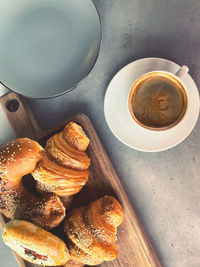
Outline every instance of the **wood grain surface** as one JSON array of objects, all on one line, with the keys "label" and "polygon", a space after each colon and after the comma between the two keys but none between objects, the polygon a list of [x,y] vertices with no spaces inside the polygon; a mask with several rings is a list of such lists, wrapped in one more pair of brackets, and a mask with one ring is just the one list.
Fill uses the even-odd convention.
[{"label": "wood grain surface", "polygon": [[[71,119],[68,119],[60,125],[52,129],[45,131],[39,128],[31,111],[24,99],[13,93],[9,93],[0,100],[8,119],[15,132],[18,137],[25,136],[37,140],[44,145],[47,138],[57,131],[61,130],[68,121],[71,120],[75,121],[83,127],[90,139],[90,144],[87,151],[91,159],[90,177],[86,185],[79,194],[75,195],[72,203],[72,207],[87,205],[89,202],[105,195],[113,195],[119,200],[122,205],[124,214],[124,218],[123,222],[118,229],[117,237],[118,237],[116,244],[118,248],[119,254],[118,258],[111,262],[105,262],[99,266],[106,267],[162,267],[146,235],[143,230],[127,196],[109,158],[105,151],[101,142],[91,122],[87,116],[82,113]],[[7,101],[14,98],[19,101],[20,105],[19,109],[15,112],[9,112],[5,106]],[[36,265],[25,262],[25,266],[19,263],[19,266],[36,267]]]}]

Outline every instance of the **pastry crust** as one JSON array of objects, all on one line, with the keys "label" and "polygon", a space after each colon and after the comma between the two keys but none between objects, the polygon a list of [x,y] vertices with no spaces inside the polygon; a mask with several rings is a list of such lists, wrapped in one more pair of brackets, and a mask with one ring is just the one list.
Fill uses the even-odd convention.
[{"label": "pastry crust", "polygon": [[68,214],[67,218],[64,223],[64,229],[69,239],[68,243],[70,254],[72,259],[85,264],[90,265],[94,265],[102,263],[104,261],[109,261],[113,260],[117,257],[118,253],[115,244],[117,228],[121,223],[123,219],[123,214],[121,204],[113,197],[109,195],[92,202],[88,207],[83,207],[77,208],[73,210]]},{"label": "pastry crust", "polygon": [[80,264],[81,263],[85,265],[89,265],[88,264],[93,266],[101,264],[103,262],[103,258],[93,257],[91,253],[87,253],[82,250],[78,247],[72,242],[69,240],[67,244],[68,248],[70,251],[70,258],[72,261],[73,259],[75,263],[77,260]]},{"label": "pastry crust", "polygon": [[35,264],[47,265],[52,266],[56,266],[64,264],[68,261],[69,257],[68,249],[63,241],[57,237],[50,233],[36,226],[31,223],[25,221],[13,220],[6,224],[3,233],[2,237],[5,244],[11,248],[24,259]]},{"label": "pastry crust", "polygon": [[89,144],[89,139],[83,130],[81,126],[76,123],[72,121],[66,125],[66,126],[64,130],[64,136],[67,141],[71,146],[80,151],[85,151],[87,148]]},{"label": "pastry crust", "polygon": [[59,162],[61,166],[67,167],[79,170],[83,170],[88,169],[88,168],[90,164],[90,160],[88,156],[84,151],[80,151],[69,145],[67,141],[66,137],[64,137],[64,132],[60,132],[62,133],[56,134],[50,138],[47,142],[45,149],[54,159]]},{"label": "pastry crust", "polygon": [[66,267],[81,267],[85,266],[85,264],[75,261],[74,260],[70,258],[68,262],[63,266]]},{"label": "pastry crust", "polygon": [[57,195],[61,197],[64,196],[64,197],[71,196],[72,198],[72,195],[78,193],[82,188],[82,186],[68,186],[64,187],[64,186],[59,187],[48,185],[44,183],[38,182],[37,180],[36,187],[39,193],[45,194],[49,192],[53,192]]},{"label": "pastry crust", "polygon": [[36,225],[46,229],[50,229],[58,226],[65,216],[65,208],[59,197],[53,194],[49,194],[39,197],[34,196],[30,193],[22,185],[16,188],[16,190],[8,190],[1,192],[0,197],[0,211],[7,217],[11,219],[17,219],[30,221]]},{"label": "pastry crust", "polygon": [[88,156],[85,152],[85,150],[89,144],[89,140],[82,128],[82,127],[74,122],[69,122],[66,126],[63,131],[49,138],[46,144],[45,151],[41,159],[32,173],[33,177],[40,183],[37,186],[39,190],[42,189],[44,193],[46,186],[47,192],[53,192],[59,196],[71,196],[79,192],[86,183],[88,179],[89,175],[90,158]]}]

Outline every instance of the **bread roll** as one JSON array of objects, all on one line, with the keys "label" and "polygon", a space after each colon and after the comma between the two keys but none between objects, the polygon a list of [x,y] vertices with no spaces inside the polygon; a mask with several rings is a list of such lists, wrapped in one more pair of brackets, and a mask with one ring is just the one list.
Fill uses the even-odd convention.
[{"label": "bread roll", "polygon": [[2,237],[5,244],[15,251],[19,255],[26,260],[35,264],[38,264],[52,266],[56,266],[65,264],[69,260],[69,255],[68,250],[65,244],[61,239],[50,233],[38,227],[31,223],[24,221],[17,220],[13,220],[6,224],[3,231]]},{"label": "bread roll", "polygon": [[22,181],[23,176],[33,171],[41,158],[44,150],[38,143],[27,138],[18,138],[4,145],[0,150],[0,211],[7,217],[13,219],[27,220],[37,225],[48,229],[56,227],[61,222],[65,216],[65,208],[59,198],[53,193],[43,196],[36,196],[27,190]]},{"label": "bread roll", "polygon": [[0,150],[0,176],[2,179],[15,180],[22,177],[23,176],[32,172],[35,168],[37,163],[40,159],[42,157],[43,149],[38,143],[34,141],[27,138],[18,138],[16,139],[11,141],[4,145]]}]

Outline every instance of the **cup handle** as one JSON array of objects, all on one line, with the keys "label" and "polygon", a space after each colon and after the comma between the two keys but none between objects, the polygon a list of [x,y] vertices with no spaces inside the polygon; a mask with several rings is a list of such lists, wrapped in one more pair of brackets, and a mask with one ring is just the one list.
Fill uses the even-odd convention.
[{"label": "cup handle", "polygon": [[185,76],[186,73],[188,73],[189,69],[186,65],[184,65],[174,74],[181,79]]}]

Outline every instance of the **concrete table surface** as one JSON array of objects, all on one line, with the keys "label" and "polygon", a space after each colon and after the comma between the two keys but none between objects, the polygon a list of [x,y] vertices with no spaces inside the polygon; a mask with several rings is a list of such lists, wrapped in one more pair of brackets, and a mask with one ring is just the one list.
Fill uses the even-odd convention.
[{"label": "concrete table surface", "polygon": [[[193,0],[94,0],[100,14],[103,30],[103,41],[101,51],[97,63],[85,81],[72,92],[50,100],[28,100],[42,128],[48,128],[77,113],[82,112],[90,117],[121,180],[136,212],[163,266],[170,267],[200,267],[200,261],[200,128],[199,120],[193,131],[186,140],[174,148],[161,153],[144,153],[136,151],[125,146],[113,136],[106,123],[103,110],[104,96],[109,82],[119,69],[134,60],[146,57],[159,57],[169,59],[181,65],[185,64],[189,66],[191,75],[200,89],[200,77],[199,73],[200,65],[200,0]],[[1,243],[0,258],[1,266],[17,266],[5,246]]]}]

